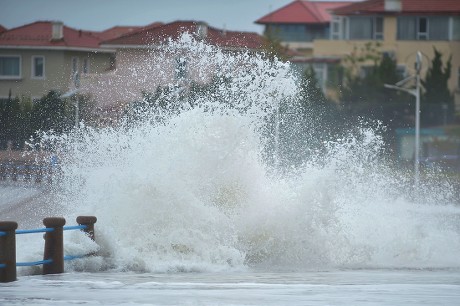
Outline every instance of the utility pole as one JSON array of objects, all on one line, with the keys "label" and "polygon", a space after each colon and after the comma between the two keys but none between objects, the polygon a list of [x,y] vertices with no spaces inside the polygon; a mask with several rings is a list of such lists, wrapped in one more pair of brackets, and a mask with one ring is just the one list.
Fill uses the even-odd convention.
[{"label": "utility pole", "polygon": [[[417,51],[416,57],[415,68],[416,72],[415,76],[411,76],[393,85],[388,84],[384,84],[385,88],[388,88],[403,91],[415,96],[416,100],[415,115],[415,128],[414,169],[414,184],[417,191],[419,187],[420,175],[420,76],[422,61],[422,55],[420,51]],[[415,80],[416,84],[415,89],[408,89],[401,86],[405,85],[410,80]]]},{"label": "utility pole", "polygon": [[[78,128],[79,122],[79,96],[77,93],[75,103],[75,128]],[[79,71],[77,70],[74,75],[74,82],[75,88],[78,92],[80,85],[80,78]]]},{"label": "utility pole", "polygon": [[75,105],[74,103],[75,111],[75,128],[78,128],[79,124],[79,98],[78,93],[80,89],[80,76],[78,70],[74,73],[73,77],[74,89],[67,92],[60,96],[60,98],[67,98],[71,97],[75,95]]}]

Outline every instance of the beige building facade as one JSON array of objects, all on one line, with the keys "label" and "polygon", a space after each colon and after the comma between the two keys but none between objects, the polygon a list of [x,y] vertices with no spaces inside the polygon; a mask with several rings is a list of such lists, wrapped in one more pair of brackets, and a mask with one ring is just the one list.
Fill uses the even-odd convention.
[{"label": "beige building facade", "polygon": [[[331,39],[319,39],[314,41],[313,56],[317,58],[326,57],[334,57],[341,60],[343,65],[348,65],[343,59],[358,53],[365,49],[366,44],[372,44],[381,54],[385,53],[395,59],[400,73],[407,76],[415,73],[416,54],[420,51],[423,57],[421,74],[423,79],[431,64],[434,54],[434,48],[441,52],[444,68],[450,56],[452,66],[451,75],[448,82],[449,88],[455,99],[456,109],[460,109],[460,9],[450,7],[442,1],[438,3],[439,11],[427,11],[422,2],[419,7],[408,5],[415,1],[382,0],[373,2],[375,7],[365,6],[358,3],[334,11],[331,23]],[[369,63],[363,63],[361,69],[354,72],[361,73]],[[370,3],[369,0],[362,3]]]},{"label": "beige building facade", "polygon": [[115,52],[114,50],[100,48],[99,44],[101,40],[97,33],[69,28],[65,26],[61,22],[39,21],[0,33],[0,99],[17,98],[39,99],[53,89],[64,94],[73,85],[76,72],[81,75],[93,73],[101,73],[110,69]]},{"label": "beige building facade", "polygon": [[0,60],[5,58],[10,59],[14,59],[13,64],[18,66],[14,70],[18,72],[12,74],[0,76],[0,98],[17,97],[28,97],[32,99],[38,99],[45,95],[51,90],[55,90],[63,93],[67,91],[72,84],[73,80],[72,75],[77,71],[82,74],[105,72],[110,68],[110,59],[112,52],[93,50],[63,49],[59,50],[36,48],[0,48]]}]

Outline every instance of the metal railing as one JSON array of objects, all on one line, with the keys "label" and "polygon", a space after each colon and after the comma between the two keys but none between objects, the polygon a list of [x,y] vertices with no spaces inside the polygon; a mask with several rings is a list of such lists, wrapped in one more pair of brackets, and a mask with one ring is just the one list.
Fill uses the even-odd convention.
[{"label": "metal railing", "polygon": [[[16,280],[17,271],[16,267],[25,266],[32,266],[43,265],[43,274],[55,274],[64,272],[64,261],[69,260],[73,260],[94,254],[78,255],[64,255],[63,231],[70,230],[82,230],[94,241],[94,228],[97,218],[93,216],[79,216],[76,220],[79,225],[73,226],[65,226],[66,220],[60,217],[46,218],[43,221],[45,228],[22,230],[17,230],[18,224],[12,221],[6,221],[0,222],[0,282],[10,282]],[[33,233],[45,233],[44,237],[45,241],[43,260],[27,262],[16,262],[16,235],[27,234]]]}]

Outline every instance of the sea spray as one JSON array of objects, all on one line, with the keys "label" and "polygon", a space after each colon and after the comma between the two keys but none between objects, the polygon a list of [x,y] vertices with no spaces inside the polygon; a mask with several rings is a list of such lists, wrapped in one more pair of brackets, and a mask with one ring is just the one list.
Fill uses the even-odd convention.
[{"label": "sea spray", "polygon": [[[287,63],[266,60],[260,55],[245,53],[229,54],[184,35],[178,42],[170,42],[161,53],[155,52],[143,67],[132,67],[133,74],[129,82],[144,82],[135,77],[145,70],[161,75],[162,64],[167,63],[171,53],[178,52],[189,61],[195,75],[206,79],[209,71],[215,72],[214,89],[184,99],[181,84],[173,83],[159,95],[166,104],[151,104],[147,101],[138,101],[143,107],[137,108],[134,116],[127,116],[117,124],[107,127],[92,127],[83,125],[64,136],[45,137],[46,144],[52,142],[60,163],[60,172],[54,183],[56,203],[62,213],[71,220],[80,213],[98,216],[96,227],[102,260],[91,268],[160,272],[259,269],[264,271],[336,268],[460,267],[459,208],[449,204],[452,186],[447,183],[423,186],[423,198],[414,201],[412,184],[406,173],[391,167],[386,159],[378,124],[359,124],[351,132],[343,131],[339,136],[323,139],[320,147],[303,154],[303,147],[293,146],[289,149],[304,159],[280,170],[269,156],[281,151],[269,148],[277,134],[273,129],[266,132],[267,118],[273,118],[281,105],[291,107],[290,114],[296,114],[295,99],[299,92],[296,77]],[[302,143],[292,137],[292,144]],[[278,144],[289,146],[289,140]],[[302,136],[292,131],[297,139]]]}]

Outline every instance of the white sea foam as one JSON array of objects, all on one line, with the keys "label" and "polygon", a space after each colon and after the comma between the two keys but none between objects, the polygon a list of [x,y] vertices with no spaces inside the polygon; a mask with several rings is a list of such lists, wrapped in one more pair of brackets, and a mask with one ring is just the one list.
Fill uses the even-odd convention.
[{"label": "white sea foam", "polygon": [[[346,268],[385,267],[460,267],[460,209],[448,202],[452,188],[447,182],[422,186],[423,196],[414,202],[410,180],[402,171],[394,171],[382,157],[383,143],[375,129],[364,124],[345,136],[325,143],[322,151],[311,155],[302,165],[283,172],[274,171],[266,156],[267,137],[262,131],[265,117],[274,112],[281,101],[287,101],[299,94],[295,78],[287,64],[267,61],[248,54],[228,54],[184,36],[179,43],[171,43],[164,53],[179,49],[191,58],[200,59],[195,68],[204,75],[207,70],[219,71],[231,80],[219,85],[218,96],[198,96],[196,108],[180,105],[170,114],[160,114],[164,120],[157,124],[146,119],[135,125],[99,128],[83,127],[55,140],[61,159],[62,176],[55,185],[62,213],[71,219],[78,215],[97,215],[96,233],[102,259],[88,265],[76,264],[77,269],[107,269],[160,272],[165,271],[220,271],[254,269],[269,270],[303,270],[333,267]],[[71,239],[72,250],[85,249],[94,251],[94,246],[84,244],[79,238]],[[157,53],[148,67],[158,67],[162,59]],[[148,111],[142,118],[152,118]]]}]

